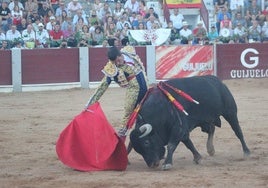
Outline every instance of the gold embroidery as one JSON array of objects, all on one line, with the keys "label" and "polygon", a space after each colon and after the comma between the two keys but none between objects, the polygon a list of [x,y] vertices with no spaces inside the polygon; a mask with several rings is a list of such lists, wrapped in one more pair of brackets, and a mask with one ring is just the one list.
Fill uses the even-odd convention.
[{"label": "gold embroidery", "polygon": [[102,71],[105,75],[109,77],[113,77],[117,75],[118,71],[118,69],[114,63],[110,61],[104,66],[104,67]]}]

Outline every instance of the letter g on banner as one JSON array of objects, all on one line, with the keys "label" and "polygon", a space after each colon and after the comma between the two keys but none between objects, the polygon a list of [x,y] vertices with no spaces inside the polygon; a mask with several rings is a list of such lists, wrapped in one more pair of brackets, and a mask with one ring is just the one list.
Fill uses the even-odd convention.
[{"label": "letter g on banner", "polygon": [[255,49],[251,48],[247,48],[249,49],[246,49],[241,53],[240,60],[243,66],[247,68],[255,68],[259,63],[259,57],[257,56],[251,56],[250,55],[249,60],[254,63],[250,63],[246,62],[246,59],[245,58],[248,53],[253,53],[257,55],[260,53]]}]

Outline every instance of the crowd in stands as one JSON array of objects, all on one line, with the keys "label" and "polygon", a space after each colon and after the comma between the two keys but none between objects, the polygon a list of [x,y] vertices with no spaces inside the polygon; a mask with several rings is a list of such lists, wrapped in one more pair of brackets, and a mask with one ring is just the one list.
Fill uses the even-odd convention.
[{"label": "crowd in stands", "polygon": [[134,45],[147,45],[151,42],[138,42],[131,37],[128,30],[149,30],[153,29],[166,28],[171,30],[170,38],[164,43],[168,45],[192,44],[233,43],[245,43],[258,42],[263,43],[268,41],[268,4],[267,0],[262,0],[265,7],[261,8],[260,0],[214,0],[215,17],[216,21],[208,30],[204,27],[203,22],[198,22],[196,26],[190,26],[178,9],[171,10],[166,24],[161,22],[158,15],[151,6],[147,8],[145,0],[57,0],[2,0],[0,8],[0,49],[21,48],[59,48],[92,46],[96,47],[117,46],[129,44]]}]

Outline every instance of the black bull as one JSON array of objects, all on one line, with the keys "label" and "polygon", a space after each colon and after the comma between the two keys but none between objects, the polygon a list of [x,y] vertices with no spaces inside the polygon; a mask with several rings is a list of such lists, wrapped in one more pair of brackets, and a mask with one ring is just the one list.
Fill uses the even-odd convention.
[{"label": "black bull", "polygon": [[193,153],[194,160],[197,164],[201,160],[201,156],[196,149],[189,136],[190,132],[197,127],[201,127],[202,131],[208,133],[207,150],[210,155],[214,155],[213,137],[216,126],[220,127],[221,123],[220,116],[223,116],[224,118],[231,126],[236,135],[241,142],[243,150],[245,155],[249,155],[250,152],[244,140],[243,134],[238,121],[237,114],[237,107],[234,99],[228,88],[216,77],[212,76],[199,76],[201,77],[196,77],[177,79],[172,79],[165,82],[183,91],[199,102],[199,105],[186,100],[171,89],[167,87],[164,87],[185,109],[188,113],[188,116],[176,108],[160,89],[156,86],[151,90],[144,102],[139,112],[134,130],[130,133],[130,142],[135,151],[142,155],[145,161],[149,167],[157,167],[161,159],[163,159],[165,154],[165,146],[167,146],[167,155],[163,164],[162,169],[167,170],[172,168],[173,154],[180,141],[183,142],[188,149]]}]

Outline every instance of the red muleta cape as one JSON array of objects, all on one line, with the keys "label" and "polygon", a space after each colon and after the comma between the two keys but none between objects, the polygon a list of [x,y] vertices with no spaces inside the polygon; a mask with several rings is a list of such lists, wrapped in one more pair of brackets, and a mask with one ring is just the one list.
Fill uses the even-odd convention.
[{"label": "red muleta cape", "polygon": [[66,165],[74,169],[82,171],[89,171],[112,170],[125,170],[128,164],[127,153],[125,145],[123,140],[119,138],[114,129],[110,124],[104,114],[100,104],[96,102],[78,115],[73,119],[70,123],[61,133],[57,141],[56,146],[56,151],[59,159]]}]

